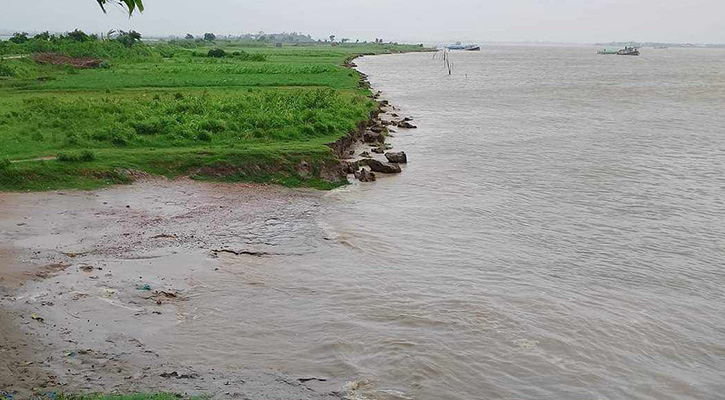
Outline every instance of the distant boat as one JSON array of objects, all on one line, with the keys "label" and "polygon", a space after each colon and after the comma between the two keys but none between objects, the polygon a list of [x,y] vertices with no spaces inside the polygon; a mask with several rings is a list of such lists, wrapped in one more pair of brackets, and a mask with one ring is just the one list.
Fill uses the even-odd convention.
[{"label": "distant boat", "polygon": [[627,46],[623,49],[619,50],[614,50],[604,49],[597,52],[597,54],[604,55],[620,55],[633,56],[637,56],[641,55],[639,49],[634,47]]},{"label": "distant boat", "polygon": [[446,49],[451,50],[456,50],[475,51],[480,51],[480,46],[476,44],[472,45],[464,45],[460,42],[450,45],[446,46]]},{"label": "distant boat", "polygon": [[664,45],[657,45],[659,46],[655,46],[652,48],[657,49],[668,49],[668,46]]},{"label": "distant boat", "polygon": [[617,55],[635,56],[639,56],[641,54],[640,53],[639,49],[634,47],[626,46],[625,48],[618,51],[617,50]]}]

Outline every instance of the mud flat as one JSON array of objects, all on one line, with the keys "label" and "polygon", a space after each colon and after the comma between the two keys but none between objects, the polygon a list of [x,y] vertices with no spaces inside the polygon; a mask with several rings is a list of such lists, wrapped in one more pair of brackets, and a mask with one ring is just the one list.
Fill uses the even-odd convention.
[{"label": "mud flat", "polygon": [[237,281],[243,296],[253,296],[257,290],[264,290],[265,283],[230,264],[253,266],[270,257],[291,258],[308,248],[304,242],[306,236],[324,234],[295,222],[311,218],[321,197],[320,192],[251,185],[198,183],[190,180],[143,180],[132,185],[91,192],[80,191],[24,194],[0,194],[0,336],[0,389],[20,395],[59,391],[68,393],[91,392],[168,392],[210,395],[216,397],[283,399],[319,399],[344,397],[346,381],[317,376],[291,376],[280,370],[254,368],[241,356],[237,365],[220,368],[213,363],[213,346],[206,345],[207,337],[197,337],[183,346],[195,349],[195,357],[179,356],[168,345],[187,322],[199,318],[196,297],[213,289],[214,281]]}]

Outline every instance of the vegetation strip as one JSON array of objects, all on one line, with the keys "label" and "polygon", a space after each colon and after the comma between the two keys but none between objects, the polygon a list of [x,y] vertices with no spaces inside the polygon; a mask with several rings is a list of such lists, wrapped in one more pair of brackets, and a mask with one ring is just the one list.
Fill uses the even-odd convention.
[{"label": "vegetation strip", "polygon": [[[329,189],[347,182],[333,151],[327,146],[358,130],[377,108],[359,73],[344,66],[357,55],[425,50],[419,46],[365,44],[276,46],[243,41],[209,40],[182,40],[145,44],[136,32],[122,32],[101,38],[76,31],[60,36],[46,34],[0,42],[0,106],[0,190],[44,190],[66,188],[87,189],[128,182],[140,174],[171,176],[188,175],[198,179],[262,182]],[[18,54],[29,54],[33,57],[6,58]]]}]

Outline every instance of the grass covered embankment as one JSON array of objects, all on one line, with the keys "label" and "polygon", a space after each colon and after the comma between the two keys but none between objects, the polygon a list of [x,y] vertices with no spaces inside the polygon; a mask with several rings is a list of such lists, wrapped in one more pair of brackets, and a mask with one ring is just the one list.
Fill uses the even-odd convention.
[{"label": "grass covered embankment", "polygon": [[[416,46],[378,45],[324,45],[275,47],[229,41],[216,43],[176,42],[151,45],[137,42],[127,46],[116,40],[103,41],[91,38],[80,42],[67,37],[62,39],[33,39],[21,44],[0,42],[0,116],[0,190],[43,190],[65,188],[95,188],[111,184],[126,183],[142,173],[172,177],[182,175],[203,179],[280,183],[285,185],[330,188],[345,183],[335,156],[327,145],[356,130],[377,106],[370,98],[368,90],[360,87],[359,73],[343,67],[344,61],[353,55],[422,50]],[[82,60],[95,68],[79,68],[64,61],[64,57],[96,58],[98,62]],[[51,52],[59,57],[37,57]]]}]

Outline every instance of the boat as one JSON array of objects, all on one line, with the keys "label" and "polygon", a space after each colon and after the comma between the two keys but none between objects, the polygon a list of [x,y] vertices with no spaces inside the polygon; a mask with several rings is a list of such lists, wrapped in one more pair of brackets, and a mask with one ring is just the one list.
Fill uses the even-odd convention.
[{"label": "boat", "polygon": [[629,46],[624,47],[626,48],[617,51],[617,55],[634,56],[639,56],[640,52],[638,48],[633,47]]},{"label": "boat", "polygon": [[480,51],[480,46],[476,44],[472,45],[464,45],[460,42],[457,42],[454,44],[446,46],[446,49],[451,50],[456,50],[475,51]]},{"label": "boat", "polygon": [[623,49],[617,50],[604,49],[597,52],[597,54],[604,55],[618,55],[635,56],[639,56],[640,52],[638,48],[629,46],[627,46]]}]

